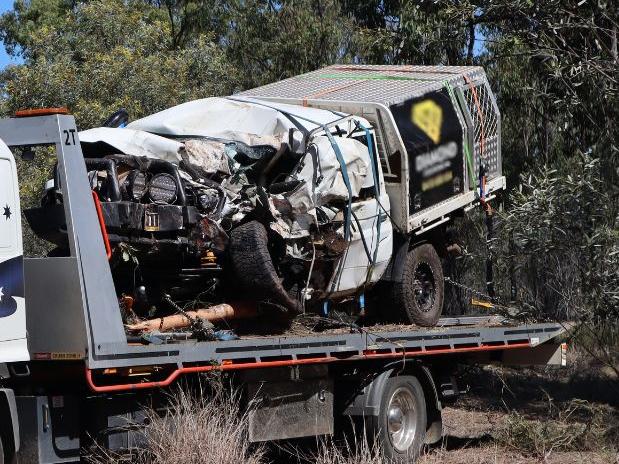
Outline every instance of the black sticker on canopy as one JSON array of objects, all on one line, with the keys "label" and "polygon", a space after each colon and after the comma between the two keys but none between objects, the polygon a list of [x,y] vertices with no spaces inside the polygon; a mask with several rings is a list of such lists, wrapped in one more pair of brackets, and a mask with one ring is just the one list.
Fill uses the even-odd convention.
[{"label": "black sticker on canopy", "polygon": [[410,185],[409,207],[411,213],[429,207],[463,191],[463,157],[462,150],[463,130],[446,88],[391,106],[390,108],[408,154]]}]

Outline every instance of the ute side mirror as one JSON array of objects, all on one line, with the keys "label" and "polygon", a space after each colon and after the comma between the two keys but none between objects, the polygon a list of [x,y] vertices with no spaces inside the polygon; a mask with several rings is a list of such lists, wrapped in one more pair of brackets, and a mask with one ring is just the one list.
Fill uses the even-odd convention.
[{"label": "ute side mirror", "polygon": [[123,128],[128,124],[129,120],[129,115],[127,109],[121,108],[110,115],[106,121],[101,125],[104,127],[119,128]]}]

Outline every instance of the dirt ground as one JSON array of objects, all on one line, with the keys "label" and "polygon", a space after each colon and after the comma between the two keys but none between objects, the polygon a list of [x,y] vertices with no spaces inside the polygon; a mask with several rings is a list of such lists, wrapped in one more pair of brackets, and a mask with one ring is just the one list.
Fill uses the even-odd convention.
[{"label": "dirt ground", "polygon": [[[493,366],[464,368],[458,377],[459,387],[466,392],[455,403],[445,407],[443,413],[443,440],[426,449],[417,464],[578,464],[619,464],[619,378],[614,370],[596,363],[590,357],[568,351],[568,367],[509,368]],[[311,458],[298,458],[294,452],[284,452],[268,460],[276,464],[297,462],[303,464],[317,461]],[[321,462],[351,464],[386,464],[383,458],[372,459],[349,457],[345,459],[322,460]],[[299,447],[306,451],[305,456],[312,456],[312,445],[310,439]]]},{"label": "dirt ground", "polygon": [[536,463],[559,464],[619,464],[619,379],[613,370],[597,365],[585,357],[573,353],[570,368],[511,369],[491,367],[475,368],[464,374],[462,381],[470,385],[468,394],[461,397],[456,403],[445,408],[443,415],[443,441],[427,450],[418,464],[505,464]]},{"label": "dirt ground", "polygon": [[478,411],[455,407],[449,407],[444,410],[444,429],[445,437],[442,443],[430,449],[419,459],[418,464],[523,464],[527,463],[568,464],[584,463],[591,464],[619,464],[619,454],[611,451],[555,451],[549,450],[545,456],[527,453],[512,449],[496,442],[492,435],[505,419],[507,414],[490,411]]}]

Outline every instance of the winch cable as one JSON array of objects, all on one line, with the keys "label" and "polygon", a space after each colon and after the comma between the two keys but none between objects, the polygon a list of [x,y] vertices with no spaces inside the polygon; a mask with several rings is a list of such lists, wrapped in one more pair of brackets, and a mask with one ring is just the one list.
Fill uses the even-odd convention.
[{"label": "winch cable", "polygon": [[487,176],[486,169],[484,165],[485,124],[483,111],[478,96],[477,90],[468,76],[464,76],[464,80],[468,85],[472,94],[474,103],[476,107],[480,130],[479,173],[479,194],[480,204],[485,215],[487,256],[486,261],[486,287],[489,296],[494,300],[495,296],[493,273],[493,257],[491,240],[493,240],[493,211],[491,206],[486,200],[486,186]]},{"label": "winch cable", "polygon": [[357,226],[361,232],[361,238],[365,253],[369,263],[373,262],[372,261],[372,254],[370,249],[365,238],[365,234],[362,231],[362,227],[358,218],[354,211],[353,210],[352,215],[357,225]]},{"label": "winch cable", "polygon": [[493,217],[493,211],[489,204],[487,208],[484,208],[485,214],[485,219],[487,232],[486,237],[487,250],[486,267],[486,285],[488,294],[494,299],[495,297],[494,281],[493,276],[493,256],[492,245],[491,243],[494,238]]},{"label": "winch cable", "polygon": [[486,246],[487,250],[486,265],[486,285],[488,294],[494,298],[493,263],[492,241],[494,237],[493,224],[493,210],[490,204],[486,200],[486,172],[482,162],[480,162],[479,179],[479,186],[480,204],[485,215],[486,235]]},{"label": "winch cable", "polygon": [[[306,307],[307,293],[310,285],[311,279],[312,274],[316,258],[316,249],[315,245],[313,241],[311,241],[312,247],[312,258],[309,269],[306,284],[302,296],[303,300],[302,305],[304,315],[306,312]],[[318,227],[318,224],[315,225]]]}]

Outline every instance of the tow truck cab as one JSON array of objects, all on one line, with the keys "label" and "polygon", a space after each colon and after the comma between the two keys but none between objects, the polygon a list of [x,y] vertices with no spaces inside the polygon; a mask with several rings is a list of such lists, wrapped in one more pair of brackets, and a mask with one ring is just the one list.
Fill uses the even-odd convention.
[{"label": "tow truck cab", "polygon": [[[21,216],[16,164],[13,155],[5,143],[0,140],[0,380],[10,376],[7,363],[26,362],[29,358],[27,346],[26,316],[24,294],[23,249],[21,227]],[[15,395],[11,389],[0,388],[0,462],[4,462],[4,455],[9,456],[20,448],[19,423]]]},{"label": "tow truck cab", "polygon": [[26,333],[26,319],[24,295],[23,250],[21,227],[21,217],[16,165],[12,153],[4,142],[0,141],[0,362],[8,362],[25,361],[29,359],[27,348]]}]

